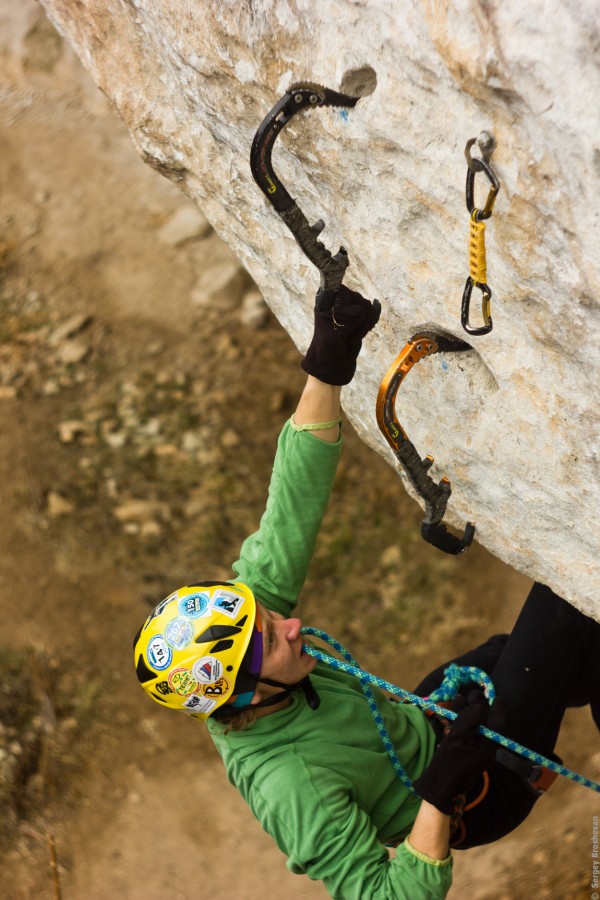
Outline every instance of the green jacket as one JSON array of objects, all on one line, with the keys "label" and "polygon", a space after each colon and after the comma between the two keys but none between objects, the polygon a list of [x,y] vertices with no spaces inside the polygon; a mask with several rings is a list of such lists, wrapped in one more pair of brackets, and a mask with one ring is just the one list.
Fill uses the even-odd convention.
[{"label": "green jacket", "polygon": [[[322,701],[317,711],[310,710],[303,693],[295,693],[290,707],[259,719],[246,731],[225,733],[222,724],[208,720],[209,731],[224,762],[229,780],[238,788],[265,829],[287,856],[289,870],[323,881],[331,896],[343,900],[433,900],[447,896],[452,876],[452,860],[436,861],[421,854],[404,841],[391,859],[384,844],[405,837],[410,831],[421,801],[399,781],[386,752],[357,679],[319,663],[311,677]],[[341,450],[341,441],[331,445],[306,432],[295,432],[287,422],[280,435],[266,509],[258,530],[243,543],[239,560],[233,566],[237,579],[248,584],[263,605],[289,617],[303,586],[329,496]],[[434,734],[422,712],[414,706],[387,702],[382,692],[376,691],[384,720],[403,766],[413,780],[421,774],[434,753]]]}]

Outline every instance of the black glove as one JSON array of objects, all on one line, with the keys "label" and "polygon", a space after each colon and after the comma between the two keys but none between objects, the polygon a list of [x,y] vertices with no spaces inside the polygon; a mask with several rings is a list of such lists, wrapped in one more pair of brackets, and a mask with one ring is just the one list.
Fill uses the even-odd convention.
[{"label": "black glove", "polygon": [[467,704],[459,713],[441,742],[426,770],[413,784],[414,789],[425,800],[447,815],[452,815],[456,800],[462,794],[466,794],[474,785],[481,774],[492,765],[495,757],[496,744],[478,733],[479,725],[486,725],[492,730],[502,732],[507,723],[508,711],[506,702],[499,697],[489,706],[482,691],[474,690],[469,695]]},{"label": "black glove", "polygon": [[358,293],[349,289],[342,285],[336,294],[332,308],[320,312],[315,306],[315,324],[313,338],[301,365],[305,372],[328,384],[337,385],[347,385],[353,378],[363,338],[376,324],[380,317],[381,306],[378,300],[371,302]]}]

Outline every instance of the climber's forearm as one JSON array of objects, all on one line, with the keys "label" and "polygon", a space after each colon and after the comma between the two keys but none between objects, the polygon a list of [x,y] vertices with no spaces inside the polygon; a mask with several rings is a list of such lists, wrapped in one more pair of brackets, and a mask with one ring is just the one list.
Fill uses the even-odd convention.
[{"label": "climber's forearm", "polygon": [[419,810],[409,837],[410,844],[416,850],[430,858],[440,860],[446,859],[449,854],[450,816],[443,814],[435,807],[426,801],[423,801]]},{"label": "climber's forearm", "polygon": [[[294,420],[297,425],[322,423],[333,421],[339,417],[340,411],[340,405],[341,387],[325,383],[310,375],[309,376],[294,415]],[[331,443],[336,442],[339,437],[339,424],[323,430],[316,430],[312,432],[316,437]]]}]

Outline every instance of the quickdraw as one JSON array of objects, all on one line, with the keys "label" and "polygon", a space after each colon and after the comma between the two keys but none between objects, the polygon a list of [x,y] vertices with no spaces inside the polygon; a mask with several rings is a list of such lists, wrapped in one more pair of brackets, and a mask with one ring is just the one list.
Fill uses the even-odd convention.
[{"label": "quickdraw", "polygon": [[421,528],[422,537],[442,551],[454,555],[464,552],[472,542],[476,528],[470,521],[466,524],[462,538],[451,535],[441,521],[444,515],[451,492],[451,482],[444,476],[438,484],[427,474],[434,460],[431,456],[421,458],[396,417],[395,400],[398,390],[411,368],[421,359],[439,352],[471,350],[467,343],[447,333],[421,330],[409,340],[383,378],[379,389],[376,406],[377,421],[380,429],[406,473],[415,490],[425,503],[425,515]]},{"label": "quickdraw", "polygon": [[[493,138],[484,131],[478,139],[472,138],[466,143],[465,154],[468,164],[466,183],[466,203],[470,216],[469,259],[470,274],[467,278],[462,298],[461,313],[461,324],[465,331],[471,335],[479,336],[489,333],[493,327],[490,308],[492,292],[487,283],[485,240],[485,220],[491,217],[496,197],[500,189],[500,184],[489,163],[494,144]],[[475,177],[478,172],[483,172],[487,177],[491,185],[485,205],[482,209],[476,208],[474,199]],[[472,292],[474,285],[482,292],[482,314],[484,325],[477,327],[470,326],[470,305]],[[472,157],[471,148],[477,142],[482,152],[482,158]]]},{"label": "quickdraw", "polygon": [[317,238],[325,226],[321,219],[311,226],[306,217],[280,181],[273,168],[271,155],[275,140],[294,115],[305,109],[327,106],[350,108],[355,106],[358,99],[309,82],[294,83],[267,115],[258,128],[253,141],[250,158],[251,171],[256,182],[276,211],[288,227],[299,245],[308,258],[320,271],[320,287],[317,293],[316,305],[319,310],[330,308],[333,304],[335,293],[342,283],[345,271],[349,263],[347,252],[342,246],[334,256]]}]

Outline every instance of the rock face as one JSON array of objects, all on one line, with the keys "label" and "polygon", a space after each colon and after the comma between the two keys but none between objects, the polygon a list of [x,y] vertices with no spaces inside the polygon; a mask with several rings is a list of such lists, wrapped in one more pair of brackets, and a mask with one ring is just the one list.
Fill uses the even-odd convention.
[{"label": "rock face", "polygon": [[[599,487],[600,264],[597,196],[600,192],[600,42],[594,5],[581,0],[535,1],[422,3],[338,0],[320,4],[267,0],[228,3],[191,0],[105,0],[41,0],[56,28],[72,43],[97,84],[114,101],[144,159],[188,194],[241,260],[300,349],[306,349],[312,330],[312,298],[319,276],[253,182],[248,155],[257,125],[292,82],[304,79],[363,95],[354,109],[305,112],[286,129],[272,154],[276,171],[310,220],[325,219],[322,240],[333,253],[343,243],[351,260],[345,283],[382,302],[384,311],[378,330],[366,340],[355,380],[344,392],[344,409],[363,439],[396,464],[375,422],[375,398],[382,377],[416,327],[426,322],[469,340],[471,352],[435,356],[418,364],[400,391],[396,413],[419,451],[436,457],[432,476],[447,475],[454,487],[445,520],[461,529],[467,518],[477,522],[476,540],[519,570],[548,583],[577,606],[600,619],[597,519]],[[468,337],[460,325],[461,296],[468,270],[464,143],[487,129],[497,140],[493,163],[502,185],[486,235],[494,330],[486,336]],[[473,320],[478,324],[480,293],[473,291]],[[485,199],[486,181],[477,181],[478,205]]]}]

